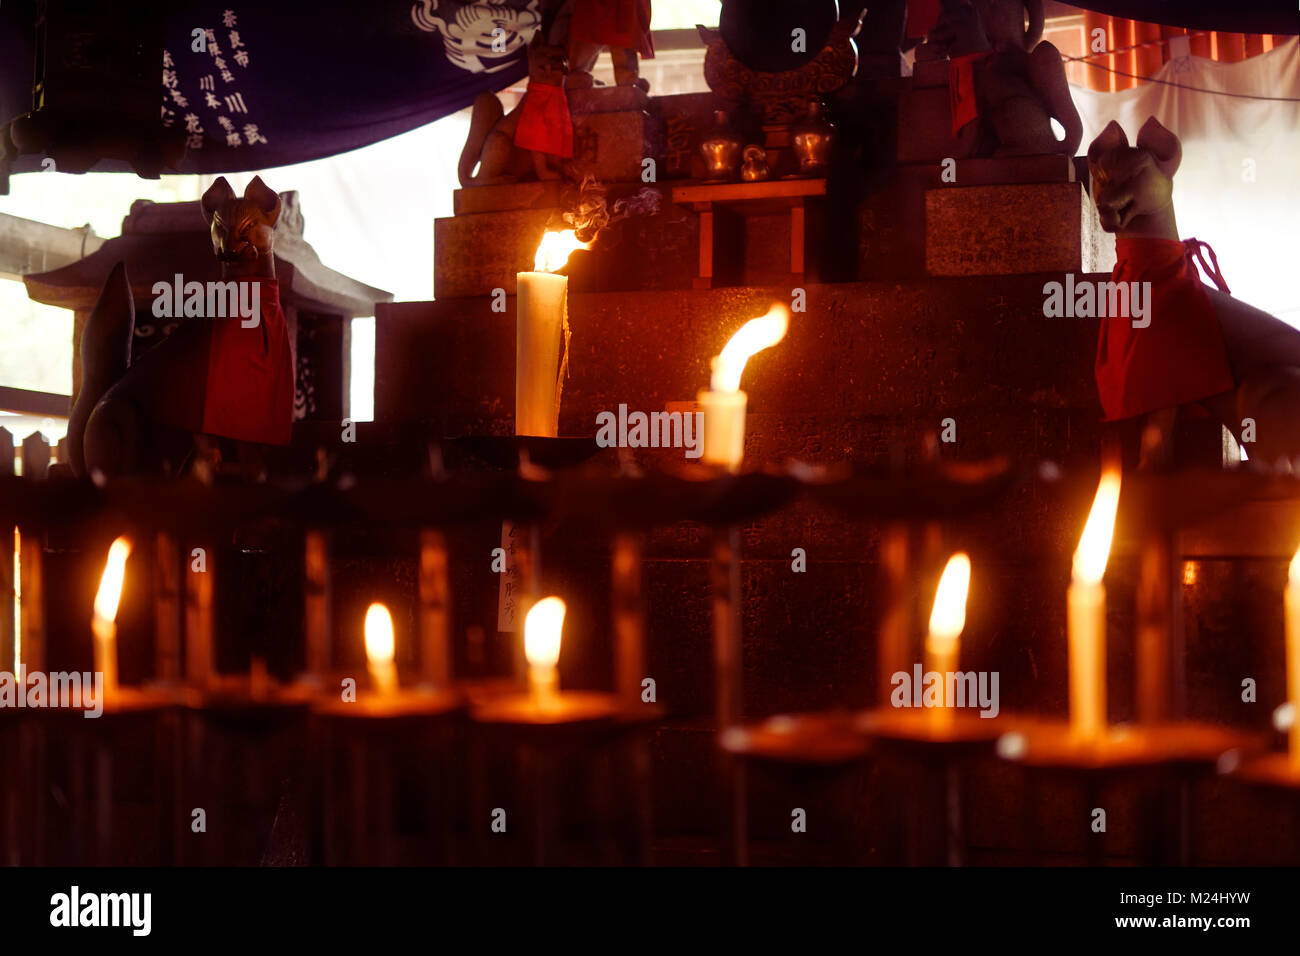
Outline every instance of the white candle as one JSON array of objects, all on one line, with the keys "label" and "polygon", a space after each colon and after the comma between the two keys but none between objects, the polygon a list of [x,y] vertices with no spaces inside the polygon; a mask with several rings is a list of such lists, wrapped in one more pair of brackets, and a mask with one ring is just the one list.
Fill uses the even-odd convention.
[{"label": "white candle", "polygon": [[590,245],[578,241],[573,230],[545,233],[537,251],[534,271],[517,273],[517,314],[515,434],[520,435],[555,437],[558,433],[558,417],[563,355],[568,331],[567,312],[568,277],[552,274],[564,266],[571,251]]},{"label": "white candle", "polygon": [[1285,621],[1285,649],[1287,697],[1292,706],[1292,721],[1288,731],[1289,757],[1291,767],[1300,774],[1300,550],[1297,551],[1290,564],[1288,582],[1284,595]]},{"label": "white candle", "polygon": [[710,388],[697,394],[704,419],[702,461],[738,472],[743,459],[747,395],[738,387],[748,359],[758,352],[775,345],[783,339],[788,329],[790,313],[784,305],[777,303],[765,315],[748,321],[728,342],[720,354],[713,359]]},{"label": "white candle", "polygon": [[118,687],[118,666],[115,619],[117,614],[124,578],[125,564],[131,550],[130,542],[125,537],[117,537],[110,547],[100,586],[93,603],[92,630],[94,641],[94,670],[102,676],[104,694],[106,698],[115,697]]},{"label": "white candle", "polygon": [[1095,741],[1103,735],[1106,727],[1106,658],[1105,591],[1102,583],[1111,545],[1120,490],[1120,473],[1109,469],[1103,474],[1078,548],[1074,556],[1072,580],[1068,590],[1068,643],[1070,723],[1073,732],[1081,739]]},{"label": "white candle", "polygon": [[943,705],[936,713],[936,718],[942,722],[950,722],[954,716],[955,701],[947,698],[948,674],[956,672],[959,664],[960,637],[964,628],[971,569],[969,556],[960,552],[951,556],[946,565],[937,588],[925,646],[925,671],[938,673],[943,681],[944,694]]},{"label": "white candle", "polygon": [[525,619],[524,642],[528,669],[530,693],[538,709],[547,709],[555,700],[558,690],[558,661],[561,648],[563,623],[567,607],[562,599],[552,596],[537,602],[529,611]]},{"label": "white candle", "polygon": [[395,638],[391,616],[386,606],[380,603],[372,603],[367,610],[364,628],[368,667],[374,689],[381,698],[394,695],[399,690],[395,663]]}]

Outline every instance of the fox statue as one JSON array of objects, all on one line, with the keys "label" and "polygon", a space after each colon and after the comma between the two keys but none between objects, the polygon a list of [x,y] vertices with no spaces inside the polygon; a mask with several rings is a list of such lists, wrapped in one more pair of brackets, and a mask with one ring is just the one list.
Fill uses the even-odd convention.
[{"label": "fox statue", "polygon": [[75,473],[109,477],[133,472],[178,472],[194,452],[196,435],[233,439],[250,461],[258,458],[257,445],[288,445],[293,417],[293,368],[286,321],[280,303],[273,254],[274,228],[281,210],[281,198],[256,176],[239,198],[222,176],[204,193],[200,205],[210,230],[213,249],[221,265],[221,289],[227,302],[256,302],[252,318],[212,309],[213,295],[186,297],[185,317],[163,341],[140,356],[131,356],[135,309],[125,265],[119,262],[110,273],[84,329],[81,344],[82,386],[71,411],[68,435],[69,463]]},{"label": "fox statue", "polygon": [[[1144,123],[1132,147],[1119,123],[1111,121],[1087,149],[1092,194],[1103,229],[1116,235],[1117,261],[1112,278],[1116,282],[1151,282],[1150,325],[1137,328],[1124,316],[1103,319],[1094,370],[1105,418],[1113,422],[1145,416],[1149,428],[1142,445],[1166,449],[1178,407],[1199,404],[1242,442],[1244,431],[1254,439],[1248,450],[1252,460],[1270,466],[1300,456],[1300,332],[1277,318],[1232,297],[1208,245],[1196,239],[1180,240],[1172,200],[1172,181],[1183,156],[1180,140],[1152,116]],[[1198,263],[1219,288],[1209,288],[1198,278]]]}]

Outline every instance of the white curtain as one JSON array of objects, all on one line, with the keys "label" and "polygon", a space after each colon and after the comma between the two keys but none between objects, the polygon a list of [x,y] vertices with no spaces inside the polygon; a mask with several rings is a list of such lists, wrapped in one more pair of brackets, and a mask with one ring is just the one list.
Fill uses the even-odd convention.
[{"label": "white curtain", "polygon": [[1118,120],[1132,143],[1143,122],[1151,115],[1181,138],[1183,159],[1174,181],[1174,205],[1181,238],[1196,237],[1211,244],[1233,295],[1300,328],[1300,39],[1292,38],[1271,51],[1240,62],[1222,63],[1195,57],[1168,61],[1151,81],[1113,94],[1071,87],[1085,129],[1081,153],[1110,120]]}]

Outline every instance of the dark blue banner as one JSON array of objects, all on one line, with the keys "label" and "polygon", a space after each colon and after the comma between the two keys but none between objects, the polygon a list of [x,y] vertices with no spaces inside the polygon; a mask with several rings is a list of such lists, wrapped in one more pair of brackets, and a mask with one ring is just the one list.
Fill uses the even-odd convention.
[{"label": "dark blue banner", "polygon": [[[416,128],[469,105],[480,91],[501,89],[526,75],[525,47],[540,24],[542,0],[501,0],[489,4],[452,0],[377,0],[333,4],[312,0],[229,0],[162,5],[166,24],[165,49],[159,64],[162,123],[185,133],[188,148],[174,171],[184,173],[245,171],[299,162],[347,151]],[[8,0],[0,5],[0,124],[32,109],[35,39],[35,2]],[[11,164],[14,172],[41,170],[41,155],[23,155]],[[95,170],[126,170],[125,164],[101,160]]]}]

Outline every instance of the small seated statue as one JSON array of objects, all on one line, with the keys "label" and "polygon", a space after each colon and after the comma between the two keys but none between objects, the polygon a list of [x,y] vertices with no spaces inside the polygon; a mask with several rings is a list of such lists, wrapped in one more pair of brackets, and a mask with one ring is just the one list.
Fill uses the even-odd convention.
[{"label": "small seated statue", "polygon": [[571,89],[589,89],[595,84],[592,72],[603,49],[609,49],[616,86],[634,86],[648,92],[649,84],[639,73],[639,57],[653,58],[653,45],[650,32],[651,0],[564,0],[551,33],[552,43],[561,37],[568,43],[569,71],[565,85]]},{"label": "small seated statue", "polygon": [[[1071,98],[1060,53],[1050,42],[1040,42],[1044,22],[1042,0],[943,0],[939,20],[917,52],[918,61],[949,58],[954,137],[968,145],[968,156],[998,156],[1060,153],[1073,156],[1082,139],[1082,123]],[[1064,139],[1058,141],[1050,123],[1054,119],[1064,128]]]}]

